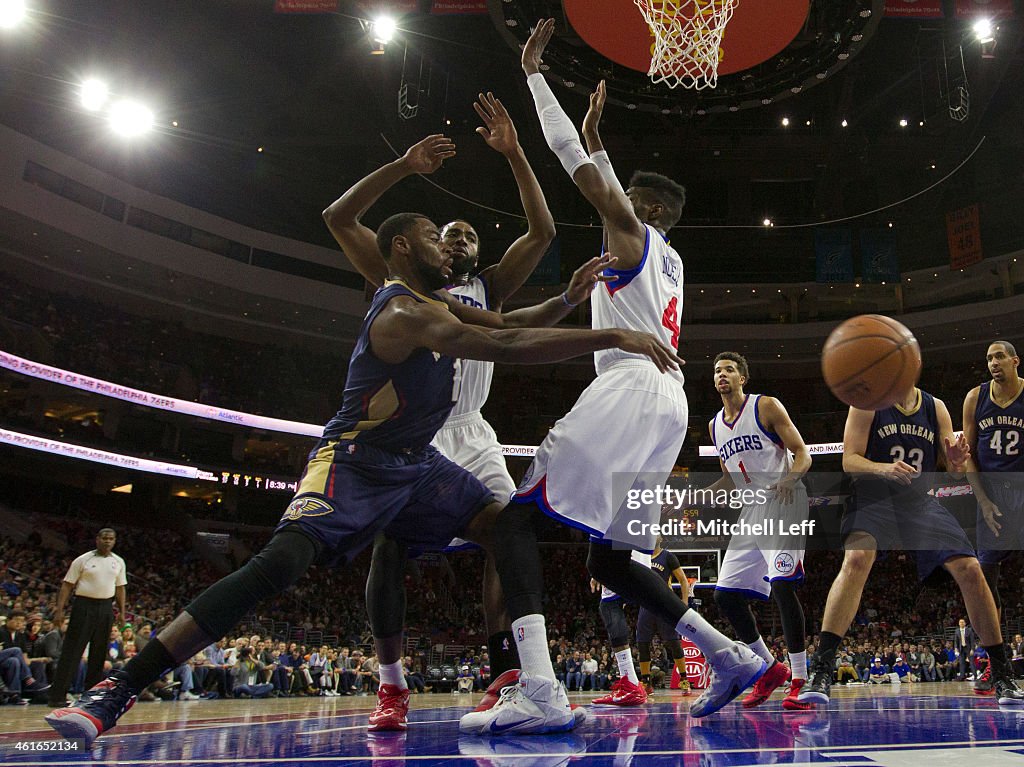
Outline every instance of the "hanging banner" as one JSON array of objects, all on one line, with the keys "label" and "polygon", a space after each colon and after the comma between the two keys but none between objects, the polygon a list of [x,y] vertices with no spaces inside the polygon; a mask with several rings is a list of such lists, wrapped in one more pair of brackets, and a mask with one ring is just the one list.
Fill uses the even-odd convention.
[{"label": "hanging banner", "polygon": [[956,18],[969,18],[986,17],[994,19],[1014,16],[1014,0],[956,0],[955,9]]},{"label": "hanging banner", "polygon": [[947,213],[947,229],[950,257],[950,270],[958,270],[981,261],[983,256],[980,234],[980,215],[978,203],[958,210]]},{"label": "hanging banner", "polygon": [[897,255],[895,230],[887,228],[861,230],[860,236],[861,244],[862,266],[861,274],[864,282],[895,282],[899,280],[899,268]]},{"label": "hanging banner", "polygon": [[432,0],[431,13],[435,15],[474,15],[485,14],[488,12],[487,5],[487,0]]},{"label": "hanging banner", "polygon": [[854,272],[852,254],[852,235],[850,229],[815,229],[816,273],[816,280],[820,283],[845,282],[854,282]]},{"label": "hanging banner", "polygon": [[274,13],[291,14],[317,14],[336,13],[338,10],[338,0],[275,0],[274,7]]},{"label": "hanging banner", "polygon": [[885,0],[884,17],[901,18],[934,19],[945,18],[941,0]]}]

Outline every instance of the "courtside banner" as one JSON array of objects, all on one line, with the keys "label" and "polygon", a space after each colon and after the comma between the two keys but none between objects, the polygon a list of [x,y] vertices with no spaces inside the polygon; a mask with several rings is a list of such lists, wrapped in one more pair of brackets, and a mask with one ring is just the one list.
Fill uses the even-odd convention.
[{"label": "courtside banner", "polygon": [[0,367],[22,374],[114,398],[160,409],[223,422],[280,432],[316,437],[322,436],[323,426],[268,417],[231,410],[178,399],[139,390],[43,364],[0,351]]},{"label": "courtside banner", "polygon": [[940,19],[944,17],[943,5],[942,0],[885,0],[884,11],[884,16],[890,18]]},{"label": "courtside banner", "polygon": [[334,13],[338,12],[338,0],[275,0],[274,9],[275,13],[313,14]]}]

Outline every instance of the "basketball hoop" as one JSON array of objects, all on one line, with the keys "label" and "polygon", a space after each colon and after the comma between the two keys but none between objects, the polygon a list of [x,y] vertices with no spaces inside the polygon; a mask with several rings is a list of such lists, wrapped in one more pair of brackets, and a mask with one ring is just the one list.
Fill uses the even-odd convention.
[{"label": "basketball hoop", "polygon": [[653,37],[651,62],[648,73],[653,83],[664,83],[671,88],[679,86],[695,90],[716,87],[718,68],[722,53],[721,42],[738,0],[634,0],[647,22]]}]

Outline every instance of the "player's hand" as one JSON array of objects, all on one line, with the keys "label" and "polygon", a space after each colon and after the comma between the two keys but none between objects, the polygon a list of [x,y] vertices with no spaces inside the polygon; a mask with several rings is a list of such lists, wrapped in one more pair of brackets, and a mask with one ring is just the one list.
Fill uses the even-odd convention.
[{"label": "player's hand", "polygon": [[944,438],[944,442],[948,467],[950,471],[958,472],[962,470],[964,464],[971,457],[970,447],[963,433],[960,433],[955,442],[951,442]]},{"label": "player's hand", "polygon": [[59,608],[55,608],[53,613],[52,620],[54,627],[59,629],[60,626],[63,621],[64,617],[64,613],[63,609]]},{"label": "player's hand", "polygon": [[528,76],[539,72],[543,53],[553,34],[554,28],[554,18],[549,18],[538,22],[524,48],[522,55],[522,68]]},{"label": "player's hand", "polygon": [[566,298],[573,305],[581,303],[589,298],[598,283],[615,281],[619,278],[614,275],[605,275],[600,273],[605,269],[611,266],[617,261],[617,257],[606,253],[599,257],[595,257],[586,262],[575,271],[565,292]]},{"label": "player's hand", "polygon": [[582,130],[584,135],[598,135],[599,126],[606,100],[606,83],[602,79],[598,84],[596,89],[590,96],[590,106],[582,125]]},{"label": "player's hand", "polygon": [[664,344],[654,336],[648,333],[629,330],[620,330],[621,340],[615,345],[620,349],[630,353],[641,354],[650,358],[662,373],[672,370],[678,370],[686,362],[677,355],[676,351]]},{"label": "player's hand", "polygon": [[419,174],[430,174],[439,169],[445,160],[455,156],[455,144],[451,139],[441,134],[432,134],[410,147],[404,155],[403,160],[411,172]]},{"label": "player's hand", "polygon": [[597,581],[591,577],[590,582],[590,588],[592,593],[595,593],[601,590],[601,584]]},{"label": "player's hand", "polygon": [[787,477],[772,485],[767,488],[770,491],[774,491],[776,497],[782,504],[792,504],[794,500],[795,485],[798,480]]},{"label": "player's hand", "polygon": [[1001,518],[1002,514],[997,506],[989,499],[978,501],[981,512],[985,522],[995,536],[998,537],[1001,524],[996,520],[996,516]]},{"label": "player's hand", "polygon": [[890,464],[884,464],[880,472],[881,477],[887,480],[892,481],[900,485],[909,486],[914,478],[918,475],[918,471],[912,466],[902,461],[897,461]]},{"label": "player's hand", "polygon": [[478,99],[473,105],[475,110],[485,124],[476,128],[476,132],[483,137],[487,145],[506,156],[518,150],[519,144],[516,129],[504,105],[490,91],[486,95],[482,93],[478,94]]}]

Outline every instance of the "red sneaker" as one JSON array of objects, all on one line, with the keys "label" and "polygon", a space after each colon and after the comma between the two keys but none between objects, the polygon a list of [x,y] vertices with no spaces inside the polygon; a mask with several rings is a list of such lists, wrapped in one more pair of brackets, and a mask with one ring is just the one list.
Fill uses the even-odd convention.
[{"label": "red sneaker", "polygon": [[973,687],[974,693],[978,695],[990,696],[995,694],[995,686],[992,680],[991,662],[985,668],[981,676],[975,683]]},{"label": "red sneaker", "polygon": [[768,700],[774,690],[786,683],[791,677],[790,669],[783,663],[776,661],[762,676],[755,684],[751,692],[741,701],[743,708],[753,708]]},{"label": "red sneaker", "polygon": [[612,686],[610,694],[593,700],[592,703],[596,705],[629,706],[636,706],[643,705],[647,700],[647,694],[641,685],[631,683],[627,677],[622,677]]},{"label": "red sneaker", "polygon": [[400,689],[393,685],[387,684],[381,684],[378,693],[378,702],[376,707],[369,717],[368,731],[372,732],[387,731],[403,731],[407,729],[407,716],[409,704],[409,689]]},{"label": "red sneaker", "polygon": [[794,711],[814,710],[815,704],[809,701],[799,701],[798,697],[802,688],[806,682],[806,679],[793,679],[788,693],[782,702],[782,707],[787,710]]},{"label": "red sneaker", "polygon": [[502,689],[509,686],[517,684],[519,680],[520,669],[509,669],[501,674],[493,680],[486,690],[480,703],[473,711],[478,712],[488,710],[493,707],[498,700]]}]

